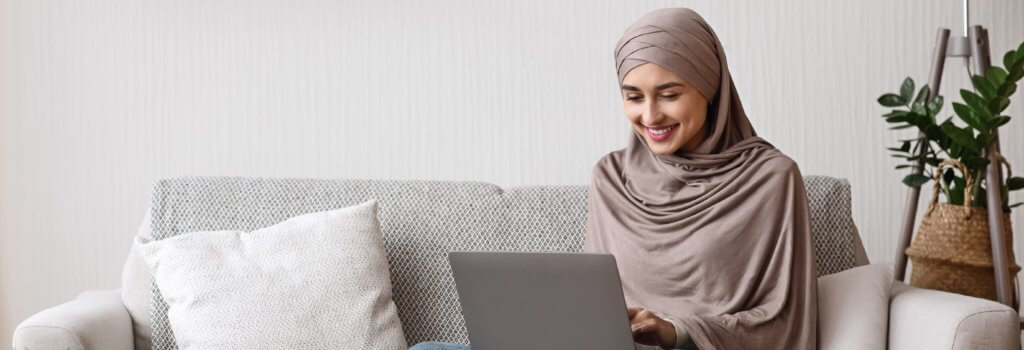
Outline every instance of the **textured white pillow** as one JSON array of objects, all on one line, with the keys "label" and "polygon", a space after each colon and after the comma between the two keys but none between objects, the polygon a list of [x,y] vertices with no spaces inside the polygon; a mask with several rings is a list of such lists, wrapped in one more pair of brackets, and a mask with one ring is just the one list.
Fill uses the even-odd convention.
[{"label": "textured white pillow", "polygon": [[140,252],[152,270],[154,278],[168,304],[168,318],[179,348],[233,349],[406,349],[407,345],[392,297],[389,270],[377,217],[378,201],[371,200],[351,207],[297,216],[272,226],[250,232],[234,231],[195,232],[155,241],[137,238]]},{"label": "textured white pillow", "polygon": [[819,349],[825,350],[848,349],[866,350],[887,348],[889,298],[893,280],[893,267],[887,264],[871,264],[820,277],[818,281],[818,327]]}]

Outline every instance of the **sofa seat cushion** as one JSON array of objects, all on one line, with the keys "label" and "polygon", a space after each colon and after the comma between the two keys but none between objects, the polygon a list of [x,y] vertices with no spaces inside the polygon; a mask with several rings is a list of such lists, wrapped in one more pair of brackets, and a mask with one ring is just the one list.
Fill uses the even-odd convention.
[{"label": "sofa seat cushion", "polygon": [[819,347],[823,350],[886,349],[887,345],[889,298],[893,282],[892,266],[885,264],[871,264],[854,268],[841,272],[821,277],[818,281],[818,325]]}]

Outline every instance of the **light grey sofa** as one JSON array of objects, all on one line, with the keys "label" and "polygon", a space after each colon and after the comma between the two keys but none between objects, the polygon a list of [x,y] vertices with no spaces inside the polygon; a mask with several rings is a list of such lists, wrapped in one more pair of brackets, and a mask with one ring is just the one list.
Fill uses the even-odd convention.
[{"label": "light grey sofa", "polygon": [[[295,215],[352,205],[374,197],[380,204],[379,216],[389,258],[395,299],[408,343],[430,340],[468,343],[467,336],[445,253],[455,250],[545,251],[580,251],[587,211],[585,186],[544,186],[505,188],[477,182],[365,180],[271,179],[216,177],[164,179],[155,184],[151,209],[138,233],[160,239],[197,230],[231,229],[250,230],[270,225]],[[76,300],[47,309],[22,322],[15,331],[13,342],[14,349],[176,349],[166,317],[166,307],[144,265],[133,248],[126,263],[121,289],[82,293]],[[888,340],[890,349],[1019,349],[1019,318],[1012,309],[991,301],[935,291],[912,288],[898,282],[892,293]],[[850,212],[850,187],[846,180],[820,176],[806,176],[819,276],[868,263]]]}]

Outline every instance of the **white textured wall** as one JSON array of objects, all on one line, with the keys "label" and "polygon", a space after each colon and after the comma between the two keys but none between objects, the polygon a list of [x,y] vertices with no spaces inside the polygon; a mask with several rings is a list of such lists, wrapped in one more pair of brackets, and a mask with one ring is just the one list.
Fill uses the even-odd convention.
[{"label": "white textured wall", "polygon": [[[70,299],[82,290],[118,287],[121,264],[147,204],[151,182],[160,177],[190,175],[478,180],[504,185],[585,184],[594,160],[624,145],[629,134],[616,87],[612,49],[625,27],[645,12],[660,7],[687,5],[701,12],[722,37],[741,97],[757,131],[798,162],[805,174],[825,174],[850,179],[854,193],[854,213],[872,261],[892,261],[905,190],[884,148],[911,134],[889,131],[874,100],[881,93],[894,90],[906,74],[925,82],[936,28],[945,25],[960,34],[960,1],[592,1],[506,1],[134,0],[0,0],[0,341],[8,345],[15,324],[36,311]],[[1015,0],[976,1],[971,20],[988,26],[997,57],[1024,38],[1024,2]],[[1017,118],[1003,131],[1004,150],[1019,173],[1024,173],[1024,98],[1019,91],[1009,113]],[[942,91],[949,98],[965,83],[963,63],[952,61]],[[1024,225],[1020,209],[1013,214],[1016,226]]]}]

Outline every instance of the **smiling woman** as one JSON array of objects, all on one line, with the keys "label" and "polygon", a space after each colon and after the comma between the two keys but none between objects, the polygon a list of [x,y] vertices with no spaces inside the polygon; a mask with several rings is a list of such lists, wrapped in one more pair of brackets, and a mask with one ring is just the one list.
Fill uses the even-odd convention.
[{"label": "smiling woman", "polygon": [[621,86],[624,99],[626,115],[638,133],[644,135],[651,150],[659,154],[671,154],[679,150],[694,152],[705,138],[705,124],[708,108],[708,98],[675,74],[659,65],[647,63],[636,67],[627,74]]},{"label": "smiling woman", "polygon": [[726,54],[716,34],[701,16],[687,8],[669,8],[652,11],[627,28],[615,49],[615,60],[626,115],[634,135],[626,148],[608,153],[595,164],[588,192],[588,210],[584,252],[611,253],[616,259],[633,334],[639,350],[649,348],[750,349],[814,349],[816,345],[817,297],[816,263],[811,244],[807,196],[801,173],[795,162],[755,132],[745,113],[727,65]]}]

